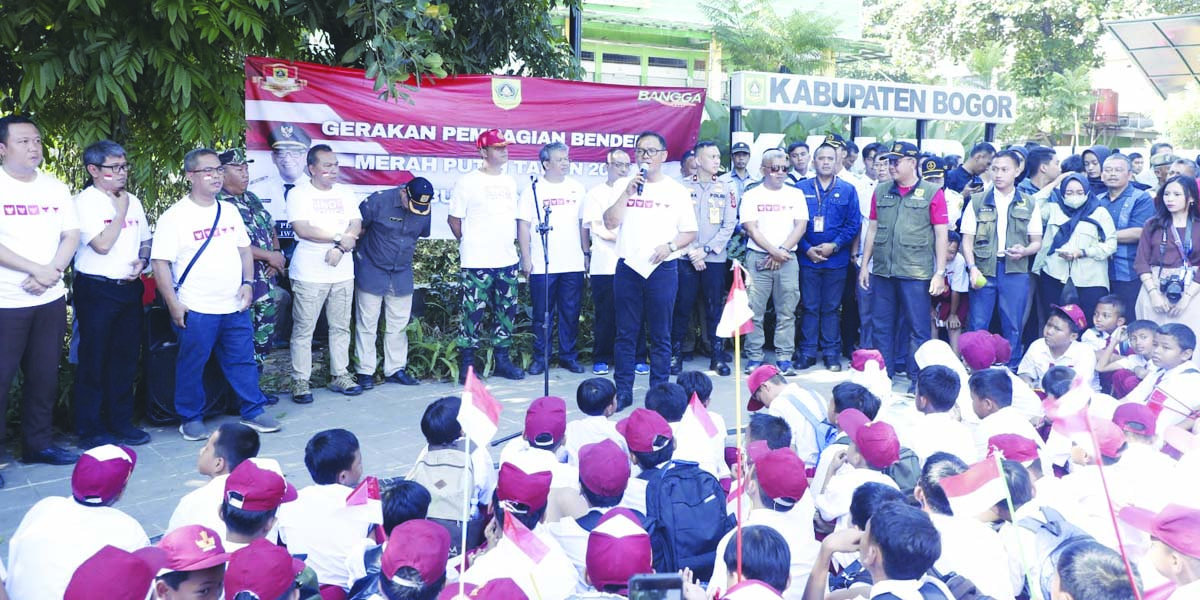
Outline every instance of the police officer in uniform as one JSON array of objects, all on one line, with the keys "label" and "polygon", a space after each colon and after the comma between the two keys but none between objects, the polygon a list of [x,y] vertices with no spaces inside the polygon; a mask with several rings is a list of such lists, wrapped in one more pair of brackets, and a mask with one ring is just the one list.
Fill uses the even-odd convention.
[{"label": "police officer in uniform", "polygon": [[732,184],[716,178],[721,159],[719,148],[712,141],[702,141],[695,146],[694,151],[697,163],[697,173],[684,183],[689,190],[698,228],[695,240],[689,244],[685,253],[677,259],[678,285],[673,316],[671,374],[676,375],[682,372],[682,360],[681,347],[691,321],[691,316],[696,302],[702,299],[705,312],[705,334],[713,347],[709,368],[721,376],[729,376],[731,371],[724,359],[723,341],[714,334],[723,308],[725,281],[726,247],[737,221],[735,192]]}]

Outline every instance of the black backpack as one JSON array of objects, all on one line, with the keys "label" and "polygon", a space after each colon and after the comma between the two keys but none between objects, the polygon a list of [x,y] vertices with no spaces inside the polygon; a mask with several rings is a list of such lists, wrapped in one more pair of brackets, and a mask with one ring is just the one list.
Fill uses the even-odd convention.
[{"label": "black backpack", "polygon": [[679,460],[661,469],[648,470],[640,476],[648,481],[646,496],[646,528],[651,538],[654,568],[657,573],[673,573],[687,567],[703,582],[711,578],[717,547],[720,541],[733,527],[733,517],[726,511],[726,495],[715,476],[701,469],[696,462]]}]

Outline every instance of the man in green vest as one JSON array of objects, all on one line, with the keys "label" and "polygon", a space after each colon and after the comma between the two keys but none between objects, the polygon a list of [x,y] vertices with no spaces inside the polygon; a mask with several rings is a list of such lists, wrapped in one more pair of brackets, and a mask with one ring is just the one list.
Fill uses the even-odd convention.
[{"label": "man in green vest", "polygon": [[963,237],[962,252],[969,269],[974,290],[971,294],[967,331],[987,330],[998,307],[1001,333],[1012,347],[1011,365],[1018,365],[1022,354],[1020,344],[1021,332],[1030,283],[1029,275],[1031,259],[1041,248],[1043,224],[1035,199],[1015,188],[1015,180],[1019,172],[1019,158],[1013,151],[1005,150],[996,155],[990,167],[993,178],[993,188],[975,194],[968,200],[960,228]]},{"label": "man in green vest", "polygon": [[[917,369],[913,355],[916,349],[931,337],[930,296],[940,295],[945,287],[944,271],[947,259],[948,214],[944,195],[940,187],[920,180],[917,171],[919,149],[909,142],[896,142],[879,157],[888,159],[892,181],[879,183],[872,198],[867,230],[864,238],[862,265],[873,265],[860,271],[859,286],[873,291],[872,314],[874,325],[873,342],[883,355],[890,376],[894,375],[895,356],[893,350],[897,336],[908,336],[906,363],[910,380],[915,382]],[[897,331],[897,323],[902,315],[907,317],[908,331]]]}]

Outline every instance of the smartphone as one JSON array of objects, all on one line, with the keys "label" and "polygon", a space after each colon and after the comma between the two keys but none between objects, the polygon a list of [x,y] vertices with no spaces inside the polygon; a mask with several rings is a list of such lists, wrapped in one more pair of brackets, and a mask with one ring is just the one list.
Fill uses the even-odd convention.
[{"label": "smartphone", "polygon": [[640,574],[630,578],[628,600],[682,600],[683,579],[679,573],[672,574]]}]

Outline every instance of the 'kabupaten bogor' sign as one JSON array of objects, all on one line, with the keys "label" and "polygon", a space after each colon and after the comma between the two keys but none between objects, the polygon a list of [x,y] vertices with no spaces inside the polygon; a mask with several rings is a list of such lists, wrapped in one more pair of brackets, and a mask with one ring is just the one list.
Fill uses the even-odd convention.
[{"label": "'kabupaten bogor' sign", "polygon": [[968,121],[1003,124],[1015,122],[1016,96],[1009,92],[968,88],[960,88],[758,72],[735,72],[731,81],[731,103],[733,107],[803,112],[842,114],[855,116]]}]

